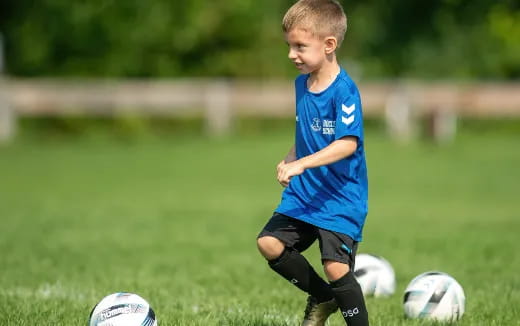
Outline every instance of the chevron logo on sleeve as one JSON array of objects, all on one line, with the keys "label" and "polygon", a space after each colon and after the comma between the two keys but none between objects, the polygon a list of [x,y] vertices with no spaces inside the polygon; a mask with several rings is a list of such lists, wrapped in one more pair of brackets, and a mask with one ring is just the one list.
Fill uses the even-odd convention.
[{"label": "chevron logo on sleeve", "polygon": [[342,111],[343,111],[348,115],[352,114],[355,110],[356,109],[355,107],[355,103],[351,104],[353,105],[347,107],[345,104],[342,104]]},{"label": "chevron logo on sleeve", "polygon": [[355,117],[356,116],[352,115],[347,118],[343,116],[342,117],[342,122],[347,125],[349,125],[354,122],[355,118]]},{"label": "chevron logo on sleeve", "polygon": [[351,104],[353,105],[347,106],[344,104],[342,104],[342,111],[347,114],[347,117],[343,116],[342,117],[342,122],[347,125],[349,125],[353,123],[355,119],[355,115],[351,114],[356,110],[355,103]]}]

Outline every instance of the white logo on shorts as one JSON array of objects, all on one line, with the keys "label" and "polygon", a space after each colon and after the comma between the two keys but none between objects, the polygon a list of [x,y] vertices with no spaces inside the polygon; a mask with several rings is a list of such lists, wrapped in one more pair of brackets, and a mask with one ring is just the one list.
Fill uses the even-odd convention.
[{"label": "white logo on shorts", "polygon": [[352,317],[358,314],[359,312],[359,311],[358,307],[353,308],[355,309],[350,309],[346,311],[342,311],[342,315],[345,317]]}]

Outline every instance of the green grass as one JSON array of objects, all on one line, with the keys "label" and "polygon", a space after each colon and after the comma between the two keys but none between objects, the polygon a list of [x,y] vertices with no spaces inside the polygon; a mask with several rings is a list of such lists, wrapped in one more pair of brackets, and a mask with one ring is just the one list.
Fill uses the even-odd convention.
[{"label": "green grass", "polygon": [[[150,302],[157,314],[161,325],[251,325],[266,326],[299,325],[306,296],[274,274],[256,251],[255,238],[278,202],[281,189],[275,180],[274,167],[290,147],[292,131],[264,135],[254,134],[226,140],[213,141],[198,137],[134,142],[64,140],[19,142],[0,149],[0,325],[86,325],[89,312],[96,302],[109,293],[124,291],[138,293]],[[462,132],[454,144],[441,147],[430,144],[396,145],[375,132],[367,132],[367,146],[370,186],[370,210],[360,251],[382,255],[392,263],[397,275],[397,292],[391,298],[367,300],[372,325],[424,325],[420,322],[403,318],[402,297],[404,288],[413,277],[428,270],[442,270],[452,275],[463,285],[467,298],[466,313],[458,325],[519,325],[520,281],[520,155],[518,135]],[[314,246],[306,255],[320,271],[318,251]],[[329,325],[344,325],[337,313]]]}]

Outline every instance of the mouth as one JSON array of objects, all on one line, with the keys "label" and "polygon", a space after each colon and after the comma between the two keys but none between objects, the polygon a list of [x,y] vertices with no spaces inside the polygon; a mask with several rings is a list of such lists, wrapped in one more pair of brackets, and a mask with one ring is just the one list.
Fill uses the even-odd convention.
[{"label": "mouth", "polygon": [[295,65],[297,69],[302,69],[304,65],[303,63],[294,62]]}]

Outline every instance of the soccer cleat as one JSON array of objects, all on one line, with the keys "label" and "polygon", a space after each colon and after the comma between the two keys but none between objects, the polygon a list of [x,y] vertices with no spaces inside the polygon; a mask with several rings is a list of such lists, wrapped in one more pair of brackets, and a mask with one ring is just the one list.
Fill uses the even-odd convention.
[{"label": "soccer cleat", "polygon": [[326,321],[330,315],[336,311],[338,307],[334,299],[324,302],[318,304],[316,298],[309,296],[307,300],[307,306],[306,306],[304,319],[301,326],[324,326]]}]

